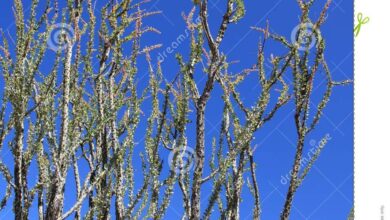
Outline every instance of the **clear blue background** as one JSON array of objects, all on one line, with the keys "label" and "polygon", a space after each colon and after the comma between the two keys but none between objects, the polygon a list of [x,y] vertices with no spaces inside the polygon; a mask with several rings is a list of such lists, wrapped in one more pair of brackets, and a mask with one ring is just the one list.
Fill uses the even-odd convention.
[{"label": "clear blue background", "polygon": [[[291,219],[296,220],[310,219],[317,220],[339,220],[346,219],[353,204],[353,85],[335,88],[332,97],[316,130],[307,138],[306,149],[312,148],[311,144],[319,142],[321,138],[327,134],[331,137],[322,154],[296,195],[292,212]],[[257,133],[253,144],[259,146],[253,155],[258,165],[256,172],[261,195],[262,219],[269,220],[278,219],[283,206],[288,185],[283,182],[283,176],[287,176],[292,166],[295,150],[296,134],[293,119],[293,105],[292,101],[277,113],[276,117]],[[290,38],[291,31],[298,23],[299,10],[295,0],[264,0],[248,1],[246,3],[247,15],[237,24],[230,25],[221,47],[224,54],[228,54],[228,61],[240,61],[231,65],[231,72],[236,73],[245,68],[251,67],[256,61],[257,45],[260,34],[249,28],[253,26],[265,27],[267,19],[272,31]],[[321,29],[327,45],[325,55],[334,79],[338,80],[353,79],[353,0],[334,0],[328,12],[328,19]],[[176,40],[180,34],[185,34],[186,28],[181,13],[188,13],[193,5],[189,0],[181,1],[167,1],[159,0],[145,5],[148,10],[160,10],[164,13],[144,20],[145,25],[152,25],[162,31],[161,35],[147,34],[142,43],[146,45],[154,43],[162,43],[163,47],[153,52],[154,59]],[[222,107],[220,97],[221,91],[217,86],[207,107],[207,131],[206,144],[210,147],[212,138],[218,135]],[[11,1],[2,1],[0,5],[0,26],[6,34],[10,33],[15,39],[15,27]],[[169,79],[175,75],[178,69],[174,54],[178,52],[188,55],[189,45],[188,37],[174,52],[166,57],[162,65],[164,76]],[[225,5],[225,0],[210,1],[210,20],[213,33],[217,30]],[[247,105],[253,102],[260,90],[253,75],[253,80],[247,80],[240,89]],[[180,191],[176,188],[174,197],[180,199],[173,199],[169,208],[165,219],[180,219],[183,210]],[[243,190],[243,202],[241,206],[241,219],[251,219],[253,205],[248,189]],[[75,195],[72,185],[67,185],[65,211],[70,207]],[[0,214],[0,219],[12,219],[12,197],[6,208]],[[13,159],[6,145],[1,153],[1,159],[8,165],[12,164]],[[310,14],[313,19],[317,18],[324,0],[318,0]],[[315,94],[319,96],[323,93],[324,80],[318,78]],[[195,127],[188,128],[189,146],[194,146]],[[142,143],[145,125],[139,127],[137,139]],[[4,195],[5,187],[4,180],[0,180],[0,196]],[[35,202],[29,218],[37,219]],[[211,188],[207,184],[202,190],[202,195],[206,196]],[[200,83],[204,82],[202,73],[197,72]],[[0,86],[4,87],[4,80],[0,76]],[[144,108],[147,114],[149,105],[145,104]],[[207,203],[206,199],[202,203],[202,209]],[[30,1],[24,1],[26,6],[30,5]],[[166,167],[168,159],[163,157]],[[35,174],[33,170],[30,175],[35,178]],[[268,47],[267,52],[275,50]],[[314,99],[313,104],[317,104],[318,100]],[[147,83],[147,77],[142,79]],[[0,96],[4,95],[1,89]],[[279,49],[275,48],[278,55]],[[140,162],[135,158],[135,163]],[[161,154],[167,155],[166,151]]]}]

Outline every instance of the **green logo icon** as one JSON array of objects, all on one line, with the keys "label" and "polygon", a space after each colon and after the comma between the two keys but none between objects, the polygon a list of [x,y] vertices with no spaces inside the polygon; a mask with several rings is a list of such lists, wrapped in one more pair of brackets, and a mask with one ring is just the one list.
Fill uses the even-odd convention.
[{"label": "green logo icon", "polygon": [[369,17],[364,17],[363,19],[363,15],[362,13],[358,13],[357,18],[358,23],[355,27],[354,30],[355,36],[356,38],[359,34],[360,32],[360,30],[363,24],[367,24],[369,21]]}]

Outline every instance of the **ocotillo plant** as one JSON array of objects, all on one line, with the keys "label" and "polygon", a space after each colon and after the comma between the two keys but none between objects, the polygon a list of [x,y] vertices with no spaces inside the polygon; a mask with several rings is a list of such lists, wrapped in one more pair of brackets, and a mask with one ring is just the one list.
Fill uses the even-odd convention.
[{"label": "ocotillo plant", "polygon": [[[177,53],[176,58],[180,70],[173,79],[167,81],[160,62],[156,61],[152,51],[160,48],[159,42],[146,46],[140,43],[145,33],[151,32],[159,35],[158,25],[150,26],[144,24],[145,18],[161,12],[145,10],[148,1],[134,2],[130,0],[113,1],[108,0],[98,6],[91,0],[44,1],[32,0],[30,8],[23,4],[21,0],[13,0],[16,29],[15,37],[2,32],[0,50],[0,69],[4,83],[0,115],[0,150],[11,151],[14,164],[8,164],[0,160],[0,171],[7,184],[0,208],[5,207],[12,200],[15,219],[27,219],[34,208],[40,220],[65,219],[163,219],[172,199],[183,199],[183,219],[210,219],[213,213],[218,213],[221,219],[240,219],[240,208],[243,188],[248,186],[253,196],[253,219],[260,219],[261,213],[259,178],[255,173],[257,163],[253,157],[255,132],[272,119],[287,102],[295,102],[295,120],[298,137],[292,177],[280,219],[288,219],[294,195],[327,141],[322,141],[320,149],[305,168],[300,165],[305,139],[316,126],[329,99],[333,86],[348,83],[333,81],[324,56],[325,40],[319,31],[330,3],[326,3],[320,16],[313,22],[308,15],[313,1],[297,1],[302,12],[295,39],[291,42],[284,37],[271,32],[268,24],[265,28],[253,27],[261,35],[255,64],[237,73],[232,73],[228,54],[220,46],[230,26],[239,24],[246,12],[244,0],[226,0],[226,8],[218,26],[211,27],[208,0],[194,1],[194,8],[183,17],[189,31],[189,54]],[[206,145],[205,111],[216,86],[222,91],[221,121],[219,136]],[[321,67],[326,74],[327,89],[311,121],[309,115],[313,83]],[[256,74],[260,94],[251,105],[244,104],[239,85],[251,74]],[[270,56],[264,52],[268,41],[274,41],[285,47],[287,53]],[[74,189],[75,201],[65,210],[65,198]],[[139,142],[135,130],[144,124],[144,142]],[[141,83],[141,70],[148,70],[148,83]],[[209,182],[213,188],[208,194],[202,193],[202,186]],[[190,127],[195,129],[195,137],[191,137],[187,131]],[[31,172],[39,174],[36,180],[28,178]],[[189,139],[195,139],[194,149],[188,146]],[[205,77],[205,83],[195,80],[200,75]],[[201,200],[208,202],[201,208]],[[293,78],[291,85],[286,78]],[[163,162],[169,159],[169,167]],[[269,71],[264,65],[272,66]],[[191,114],[196,119],[192,123]]]}]

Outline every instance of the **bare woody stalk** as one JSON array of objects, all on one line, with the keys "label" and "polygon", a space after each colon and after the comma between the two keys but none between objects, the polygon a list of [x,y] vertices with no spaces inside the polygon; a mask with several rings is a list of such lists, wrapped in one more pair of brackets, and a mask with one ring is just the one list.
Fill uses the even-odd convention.
[{"label": "bare woody stalk", "polygon": [[[83,35],[86,26],[79,28],[79,17],[82,13],[83,1],[71,1],[67,2],[69,17],[71,23],[74,28],[75,36],[69,36],[66,29],[58,35],[66,46],[63,59],[61,52],[57,53],[51,74],[45,76],[39,71],[39,67],[46,52],[47,40],[51,24],[57,19],[58,3],[49,4],[56,9],[51,21],[46,20],[51,9],[48,3],[40,18],[36,18],[36,10],[39,0],[32,1],[31,14],[28,25],[24,24],[24,12],[21,1],[15,1],[15,13],[18,33],[16,61],[12,60],[6,40],[3,38],[2,54],[1,58],[2,70],[6,85],[2,114],[4,117],[5,105],[8,101],[15,106],[12,119],[7,123],[2,116],[1,144],[11,130],[15,127],[15,141],[14,150],[16,169],[14,170],[16,178],[15,184],[6,166],[1,165],[1,172],[7,177],[8,185],[6,197],[2,201],[3,208],[6,204],[13,187],[16,197],[14,201],[14,207],[16,219],[26,219],[34,196],[38,191],[38,207],[39,219],[63,219],[75,212],[75,218],[79,218],[81,204],[99,182],[106,176],[112,166],[112,160],[123,154],[125,148],[119,147],[117,137],[124,132],[124,127],[131,118],[127,118],[117,127],[114,117],[107,117],[106,112],[117,110],[115,94],[119,90],[113,83],[112,76],[110,88],[111,106],[100,114],[102,125],[110,118],[111,124],[108,128],[113,135],[114,154],[103,170],[94,168],[101,164],[101,160],[97,159],[94,147],[94,136],[79,137],[85,133],[94,134],[94,130],[89,130],[89,122],[84,120],[85,116],[84,111],[91,108],[83,99],[88,92],[84,88],[86,80],[91,73],[92,63],[86,62],[82,82],[78,85],[78,75],[71,73],[78,73],[83,58],[81,54],[80,39]],[[132,21],[154,14],[154,12],[140,13],[135,17],[124,13],[135,7],[128,0],[112,6],[113,14],[103,19],[119,18],[124,22],[119,24],[111,37],[113,39],[122,34]],[[77,201],[72,208],[62,215],[65,181],[69,169],[69,164],[73,164],[75,179],[77,187]],[[30,191],[27,187],[27,178],[29,165],[36,154],[39,167],[39,180]],[[123,172],[119,172],[116,194],[119,219],[125,217],[125,207],[120,200],[123,196],[124,185],[121,176]],[[90,166],[90,170],[82,185],[78,171],[77,154],[81,145],[82,158],[87,160]],[[29,118],[29,114],[36,114],[37,119],[31,122],[28,132],[28,144],[26,148],[23,141],[25,132],[25,120]],[[57,89],[54,80],[59,75],[58,66],[63,60],[64,66],[61,77],[63,82]],[[61,116],[61,130],[58,144],[55,128],[57,114]],[[90,31],[93,32],[94,18],[92,8],[92,2],[88,0],[87,5],[91,21]],[[56,101],[54,97],[62,90],[61,113],[55,109]],[[133,39],[133,34],[120,39],[115,47],[120,48],[123,43]],[[111,199],[111,189],[104,188],[107,196],[105,203]],[[151,28],[140,31],[140,27],[137,34],[138,38],[147,31],[155,31]],[[39,27],[47,24],[47,30],[42,33],[38,32]],[[85,152],[84,144],[92,146],[90,153]],[[123,160],[118,160],[116,167],[120,170],[123,165]],[[30,99],[35,103],[29,110],[26,104]],[[43,84],[35,80],[37,76],[45,78]],[[93,44],[89,44],[87,51],[91,55]],[[73,54],[73,43],[77,43],[76,54]],[[133,61],[140,54],[135,49]],[[136,100],[133,104],[136,110],[140,102]],[[90,215],[94,215],[94,206],[91,207]],[[121,53],[116,53],[115,61],[120,57]],[[43,147],[44,138],[49,147]],[[104,91],[103,83],[99,93]],[[125,80],[134,73],[127,74]],[[72,105],[72,118],[69,110]],[[120,105],[128,101],[119,101]],[[43,196],[45,192],[47,196],[47,201]],[[53,173],[49,170],[55,166]],[[118,87],[125,85],[123,81]],[[94,41],[92,36],[90,42]],[[51,150],[49,155],[47,149]],[[74,65],[70,64],[74,60]]]},{"label": "bare woody stalk", "polygon": [[[4,117],[5,105],[8,100],[13,107],[12,118],[7,124],[2,116],[2,130],[1,134],[2,144],[5,137],[13,128],[15,131],[14,139],[11,145],[14,158],[14,178],[10,177],[8,169],[3,165],[1,169],[7,180],[9,185],[13,187],[15,197],[13,207],[16,219],[27,219],[33,192],[28,189],[27,184],[27,177],[30,163],[33,157],[34,151],[32,146],[26,149],[24,146],[24,139],[26,136],[25,123],[32,110],[28,108],[27,102],[29,101],[29,97],[33,95],[34,81],[32,80],[36,74],[36,67],[40,64],[45,48],[39,48],[38,45],[42,43],[42,38],[46,33],[38,35],[35,26],[39,26],[39,20],[32,16],[27,19],[29,24],[25,25],[25,19],[22,2],[18,0],[14,1],[15,10],[14,12],[17,26],[16,31],[17,40],[16,45],[16,58],[11,57],[9,45],[2,35],[4,44],[1,50],[5,56],[0,59],[5,81],[5,92],[2,113]],[[39,1],[32,1],[31,10],[35,11]],[[45,19],[47,15],[47,10],[42,13],[41,21]],[[10,195],[10,187],[8,187],[5,199]],[[5,206],[6,200],[3,200],[1,206]],[[28,131],[31,134],[36,131],[32,129]],[[29,56],[36,56],[30,60]]]},{"label": "bare woody stalk", "polygon": [[51,187],[50,197],[48,209],[46,215],[46,219],[58,219],[61,217],[63,206],[63,196],[65,184],[65,173],[63,172],[67,170],[63,168],[68,165],[62,163],[66,162],[67,164],[68,160],[66,160],[69,143],[68,131],[69,127],[69,112],[70,90],[70,73],[71,69],[72,49],[73,47],[71,42],[72,40],[65,36],[65,40],[67,43],[66,54],[63,79],[63,89],[62,114],[61,131],[59,148],[57,152],[56,159],[56,165],[54,178],[53,182],[55,183]]},{"label": "bare woody stalk", "polygon": [[[23,165],[23,148],[24,126],[24,114],[26,107],[26,101],[28,100],[23,100],[24,94],[24,79],[23,74],[25,74],[25,69],[23,68],[25,64],[25,56],[21,56],[17,61],[17,67],[15,70],[15,80],[17,83],[16,94],[14,101],[12,102],[15,109],[15,142],[13,149],[15,168],[14,167],[15,190],[15,198],[14,202],[15,218],[18,219],[26,219],[26,215],[25,210],[23,206],[24,195],[23,188],[23,178],[22,173]],[[17,21],[18,25],[17,36],[18,34],[18,39],[22,40],[24,37],[24,29],[20,26],[24,22],[22,2],[20,1],[15,1]],[[17,45],[19,54],[23,54],[23,42],[18,41],[20,45]]]},{"label": "bare woody stalk", "polygon": [[[252,138],[254,133],[264,122],[269,120],[280,107],[288,101],[287,88],[285,85],[279,101],[272,111],[267,115],[263,114],[266,106],[270,99],[269,94],[270,89],[279,79],[282,83],[284,81],[280,78],[287,68],[293,54],[289,55],[279,72],[278,67],[280,58],[275,59],[275,67],[273,71],[272,78],[268,82],[265,78],[265,73],[263,64],[264,60],[263,50],[259,50],[259,64],[258,64],[260,80],[265,88],[253,112],[244,107],[240,98],[234,87],[246,77],[248,71],[242,76],[240,75],[230,81],[229,77],[222,78],[220,71],[226,69],[227,64],[223,57],[219,55],[219,51],[218,47],[222,40],[228,24],[239,20],[243,15],[244,11],[242,2],[238,1],[228,1],[226,12],[221,23],[216,40],[212,37],[207,21],[207,0],[200,3],[201,26],[197,27],[200,35],[200,39],[196,40],[196,35],[194,31],[196,26],[189,21],[193,15],[192,11],[187,18],[187,23],[192,33],[192,51],[189,64],[182,63],[183,68],[187,77],[188,86],[191,88],[193,99],[196,105],[197,129],[197,137],[196,154],[197,158],[192,185],[191,203],[185,201],[186,207],[190,207],[189,212],[192,220],[200,218],[200,188],[203,183],[216,177],[215,184],[209,203],[203,218],[208,219],[215,202],[220,200],[219,194],[223,185],[230,189],[229,185],[237,186],[228,198],[228,206],[226,210],[221,210],[221,214],[228,218],[238,219],[238,211],[244,166],[247,162],[246,153],[248,150],[248,143]],[[229,110],[224,118],[227,127],[222,126],[221,134],[225,134],[228,140],[229,147],[232,151],[225,160],[220,160],[220,167],[212,172],[209,176],[202,179],[204,163],[204,112],[207,100],[216,80],[220,81],[224,89],[225,95],[224,100]],[[193,81],[193,72],[194,66],[199,60],[197,53],[193,51],[201,50],[205,51],[202,45],[202,33],[204,33],[210,53],[205,53],[208,59],[208,67],[206,72],[208,79],[203,92],[199,94],[197,87]],[[230,123],[227,117],[230,113],[235,120],[236,126],[238,126],[238,118],[234,112],[234,108],[230,102],[229,98],[232,93],[235,100],[247,117],[247,127],[242,128],[238,127],[235,134],[239,135],[240,131],[245,131],[240,138],[242,142],[238,142],[238,148],[234,145],[229,131]],[[224,183],[225,179],[230,174],[225,174],[232,167],[234,183]],[[255,215],[258,219],[260,215],[259,200],[259,195],[257,190]],[[187,197],[185,187],[181,184],[182,191],[186,200]],[[236,158],[239,154],[239,167],[236,171]],[[221,159],[221,154],[217,156]]]},{"label": "bare woody stalk", "polygon": [[[55,169],[49,195],[49,200],[45,218],[48,219],[59,219],[62,217],[64,196],[66,177],[71,157],[74,153],[71,149],[75,146],[72,146],[69,137],[69,112],[71,96],[70,95],[71,71],[72,60],[73,56],[73,45],[75,41],[75,36],[71,36],[65,33],[61,33],[61,36],[66,46],[65,50],[65,54],[63,76],[63,82],[62,86],[63,90],[61,108],[62,115],[61,122],[61,127],[59,147],[56,151],[53,159],[54,161]],[[76,0],[71,6],[73,8],[70,12],[72,21],[76,28],[76,36],[80,37],[78,32],[78,28],[80,16],[80,0]]]},{"label": "bare woody stalk", "polygon": [[[294,117],[298,138],[296,148],[296,152],[293,165],[290,182],[283,210],[281,214],[281,219],[289,219],[293,198],[298,188],[310,170],[313,164],[317,159],[327,140],[326,138],[322,139],[314,155],[305,167],[301,167],[302,156],[306,138],[317,125],[330,98],[333,87],[337,85],[344,85],[349,83],[349,81],[335,82],[332,79],[331,74],[324,57],[325,41],[321,34],[320,29],[325,20],[326,13],[332,1],[328,0],[325,5],[317,21],[312,22],[309,17],[309,11],[314,1],[307,2],[299,1],[298,2],[302,12],[300,28],[308,24],[313,24],[313,31],[311,32],[310,41],[304,41],[298,35],[298,41],[292,46],[296,48],[296,52],[291,64],[293,72],[294,80],[295,113]],[[310,123],[309,112],[311,102],[311,98],[313,91],[314,80],[321,67],[325,73],[325,77],[327,81],[326,89]],[[315,52],[314,56],[310,56],[310,49],[309,45],[314,41],[316,42]],[[302,53],[298,53],[297,48],[303,45],[304,49]],[[311,67],[309,64],[311,58],[314,58],[314,63]]]},{"label": "bare woody stalk", "polygon": [[[288,101],[289,97],[287,94],[288,89],[281,77],[289,65],[293,53],[289,54],[281,66],[281,70],[278,69],[281,59],[277,57],[273,60],[275,66],[272,73],[272,78],[267,80],[265,76],[263,46],[259,50],[259,64],[258,62],[259,79],[264,89],[256,105],[250,110],[244,107],[238,93],[235,88],[246,76],[250,72],[254,70],[245,71],[243,75],[239,75],[235,78],[230,79],[227,75],[223,77],[219,73],[227,68],[228,64],[221,55],[220,57],[218,47],[222,40],[228,24],[239,20],[243,15],[244,11],[242,2],[238,1],[227,1],[227,8],[215,41],[209,30],[207,19],[207,0],[200,3],[200,9],[201,25],[199,26],[190,22],[193,16],[193,10],[186,19],[190,30],[192,31],[192,51],[189,63],[185,64],[179,59],[183,68],[186,78],[185,78],[192,93],[196,108],[196,124],[197,132],[196,138],[197,144],[195,149],[197,158],[192,185],[191,203],[187,201],[188,196],[186,187],[182,181],[180,185],[182,190],[185,202],[185,208],[191,216],[191,219],[200,219],[200,188],[203,183],[214,178],[214,188],[211,194],[210,201],[203,216],[204,219],[208,219],[211,213],[212,208],[216,201],[220,201],[219,194],[224,184],[229,192],[229,186],[235,185],[234,190],[227,198],[228,206],[225,210],[221,209],[221,214],[227,218],[238,219],[239,205],[244,167],[248,160],[246,156],[248,150],[249,142],[252,138],[255,131],[265,122],[271,119],[277,110]],[[204,112],[207,100],[216,80],[220,82],[224,89],[224,100],[228,110],[225,115],[223,121],[226,125],[221,127],[221,134],[226,136],[230,151],[226,159],[221,159],[222,155],[218,154],[219,160],[219,168],[212,168],[213,172],[208,176],[202,179],[204,163]],[[195,64],[200,61],[199,56],[196,51],[204,51],[202,44],[203,32],[211,53],[205,53],[208,60],[208,67],[206,73],[208,77],[204,90],[200,95],[192,76]],[[264,112],[270,99],[269,94],[270,90],[279,80],[284,85],[279,101],[272,111],[267,116]],[[232,95],[237,104],[247,117],[247,125],[243,127],[239,127],[239,120],[229,99]],[[239,136],[234,145],[229,129],[231,122],[226,118],[230,115],[234,118],[235,130],[235,135]],[[260,218],[259,195],[258,190],[255,190],[256,204],[255,213],[256,219]],[[225,183],[225,178],[231,176],[228,173],[229,169],[233,169],[233,176],[234,182]],[[239,160],[238,171],[236,168],[236,157],[239,156]],[[254,178],[255,188],[257,189],[257,182]],[[254,170],[253,159],[252,157],[252,170]],[[195,33],[196,29],[199,33],[198,37]]]},{"label": "bare woody stalk", "polygon": [[207,73],[208,77],[203,91],[199,97],[195,97],[196,115],[196,145],[195,152],[197,157],[194,174],[192,185],[191,204],[191,212],[190,219],[200,219],[200,195],[204,165],[205,153],[205,145],[204,141],[205,129],[205,112],[206,104],[210,96],[210,94],[214,86],[215,81],[218,76],[223,61],[218,48],[223,38],[229,22],[233,13],[233,1],[227,1],[227,8],[219,29],[217,38],[215,40],[211,33],[207,19],[208,13],[208,0],[204,0],[200,2],[199,10],[203,31],[207,40],[208,46],[210,50],[211,58]]}]

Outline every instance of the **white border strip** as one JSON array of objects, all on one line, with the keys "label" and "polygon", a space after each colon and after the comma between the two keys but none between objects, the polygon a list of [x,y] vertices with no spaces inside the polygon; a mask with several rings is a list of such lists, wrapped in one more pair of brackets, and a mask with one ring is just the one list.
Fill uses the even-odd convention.
[{"label": "white border strip", "polygon": [[357,23],[356,17],[359,12],[363,13],[363,17],[369,17],[371,21],[361,27],[360,34],[355,39],[355,219],[360,220],[377,220],[390,219],[390,146],[389,142],[390,134],[390,66],[390,35],[389,26],[390,18],[390,1],[386,0],[355,0],[355,24]]}]

